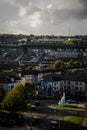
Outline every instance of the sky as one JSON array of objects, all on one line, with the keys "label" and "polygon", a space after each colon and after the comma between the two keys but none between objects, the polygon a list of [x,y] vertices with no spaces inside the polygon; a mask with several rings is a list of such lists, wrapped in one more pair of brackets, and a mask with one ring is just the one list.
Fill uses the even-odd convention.
[{"label": "sky", "polygon": [[0,33],[19,34],[24,34],[45,35],[87,35],[87,0],[0,0]]}]

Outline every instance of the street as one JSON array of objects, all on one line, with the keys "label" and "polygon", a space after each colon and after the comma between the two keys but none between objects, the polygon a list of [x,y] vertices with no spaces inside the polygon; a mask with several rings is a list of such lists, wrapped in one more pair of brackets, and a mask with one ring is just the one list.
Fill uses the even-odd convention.
[{"label": "street", "polygon": [[34,110],[31,112],[27,110],[19,113],[22,114],[24,118],[24,124],[22,124],[22,126],[5,127],[0,127],[0,130],[29,130],[31,125],[32,129],[33,130],[51,130],[50,127],[50,122],[53,121],[57,121],[58,123],[58,127],[61,127],[61,130],[62,130],[64,120],[64,116],[71,116],[75,115],[77,116],[78,111],[81,117],[82,115],[83,117],[85,116],[84,113],[83,108],[81,111],[81,107],[79,111],[79,108],[75,110],[69,110],[63,109],[59,110],[61,109],[56,109],[51,106],[56,103],[58,102],[56,101],[40,101],[40,105],[38,106],[36,106],[36,110]]}]

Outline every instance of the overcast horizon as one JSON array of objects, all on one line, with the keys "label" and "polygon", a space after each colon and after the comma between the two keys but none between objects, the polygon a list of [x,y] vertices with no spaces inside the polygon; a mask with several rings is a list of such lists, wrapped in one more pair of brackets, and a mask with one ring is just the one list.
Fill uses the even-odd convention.
[{"label": "overcast horizon", "polygon": [[0,33],[11,34],[24,34],[45,35],[87,35],[87,0],[0,0]]}]

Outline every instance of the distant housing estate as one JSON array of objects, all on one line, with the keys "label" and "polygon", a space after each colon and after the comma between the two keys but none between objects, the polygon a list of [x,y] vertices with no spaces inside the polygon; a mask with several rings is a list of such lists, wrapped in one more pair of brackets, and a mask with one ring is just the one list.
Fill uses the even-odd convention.
[{"label": "distant housing estate", "polygon": [[37,35],[35,38],[35,35],[32,39],[31,36],[27,36],[15,35],[6,35],[2,34],[4,35],[0,35],[0,44],[15,44],[24,43],[22,44],[27,43],[25,44],[32,43],[64,43],[65,40],[72,40],[74,42],[81,42],[83,38],[80,36],[81,37],[77,36],[72,36],[74,37],[70,36],[61,36],[63,37],[59,36],[54,37],[56,36],[51,36],[47,37],[49,36],[45,36],[39,37],[41,36],[37,37]]}]

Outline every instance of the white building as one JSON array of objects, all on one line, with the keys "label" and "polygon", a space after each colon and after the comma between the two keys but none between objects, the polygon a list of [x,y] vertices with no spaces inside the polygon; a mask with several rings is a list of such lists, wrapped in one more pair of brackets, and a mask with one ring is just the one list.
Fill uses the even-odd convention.
[{"label": "white building", "polygon": [[56,58],[77,58],[80,54],[80,52],[78,51],[68,50],[70,51],[65,50],[62,50],[58,51],[52,51],[51,50],[50,55]]},{"label": "white building", "polygon": [[49,87],[51,87],[53,92],[52,96],[53,95],[54,95],[55,92],[58,92],[58,94],[62,94],[65,90],[66,95],[85,96],[87,95],[87,80],[86,82],[87,78],[87,75],[78,75],[80,74],[76,75],[77,74],[73,75],[75,74],[71,75],[57,75],[53,74],[55,75],[50,74],[52,75],[47,75],[42,82],[41,86],[42,85],[48,88]]},{"label": "white building", "polygon": [[32,38],[31,43],[47,43],[45,42],[49,43],[53,43],[64,42],[65,39],[63,38],[48,38],[44,37],[46,38],[33,39]]}]

